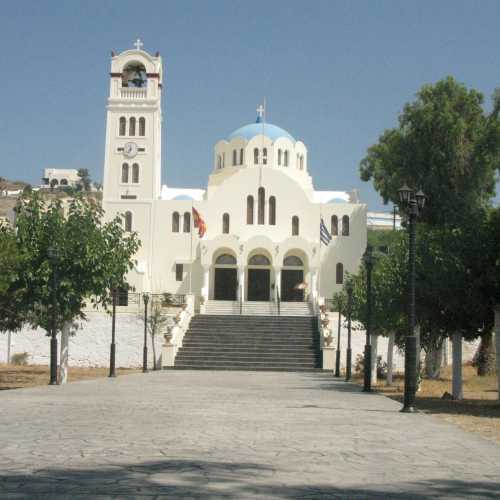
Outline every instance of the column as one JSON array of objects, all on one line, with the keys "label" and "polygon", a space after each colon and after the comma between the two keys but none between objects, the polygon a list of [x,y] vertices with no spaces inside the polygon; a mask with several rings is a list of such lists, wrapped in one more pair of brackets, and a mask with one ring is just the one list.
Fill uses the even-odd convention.
[{"label": "column", "polygon": [[281,274],[282,270],[281,266],[278,266],[274,268],[274,280],[275,286],[274,295],[272,299],[275,300],[276,298],[276,290],[279,290],[279,294],[282,301],[282,295],[283,295],[281,287]]},{"label": "column", "polygon": [[320,295],[318,288],[318,272],[317,268],[311,268],[309,272],[309,282],[310,298],[314,303],[316,300]]},{"label": "column", "polygon": [[[238,268],[238,300],[240,300],[241,299],[244,303],[245,293],[245,266],[243,265],[239,267]],[[242,294],[241,298],[240,294]]]},{"label": "column", "polygon": [[209,296],[209,278],[210,266],[203,266],[203,284],[201,293],[203,298],[206,300],[204,301],[208,300]]}]

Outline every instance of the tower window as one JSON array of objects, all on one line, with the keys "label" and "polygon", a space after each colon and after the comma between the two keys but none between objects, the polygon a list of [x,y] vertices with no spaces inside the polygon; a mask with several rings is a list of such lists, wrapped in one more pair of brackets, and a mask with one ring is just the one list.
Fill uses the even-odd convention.
[{"label": "tower window", "polygon": [[179,231],[180,220],[180,216],[178,212],[173,212],[172,217],[172,232],[174,233],[178,233]]},{"label": "tower window", "polygon": [[185,212],[183,218],[183,232],[185,233],[189,233],[191,229],[191,216],[190,212]]},{"label": "tower window", "polygon": [[217,168],[220,169],[222,168],[222,159],[221,155],[217,155]]},{"label": "tower window", "polygon": [[176,281],[183,281],[183,264],[176,264],[175,269],[176,277]]},{"label": "tower window", "polygon": [[261,225],[265,224],[265,190],[262,186],[258,190],[258,224]]},{"label": "tower window", "polygon": [[258,148],[254,148],[254,164],[259,164],[259,150]]},{"label": "tower window", "polygon": [[292,236],[298,236],[299,234],[299,217],[297,216],[293,216],[292,219]]},{"label": "tower window", "polygon": [[269,199],[269,224],[272,225],[276,225],[276,198],[272,195]]},{"label": "tower window", "polygon": [[265,166],[267,163],[267,148],[263,148],[263,157],[262,161]]},{"label": "tower window", "polygon": [[135,162],[132,166],[132,183],[139,183],[139,165],[136,163]]},{"label": "tower window", "polygon": [[122,87],[142,88],[146,87],[147,83],[147,78],[146,69],[144,65],[140,63],[134,62],[130,62],[124,69],[122,75]]},{"label": "tower window", "polygon": [[235,150],[237,149],[233,150],[232,161],[232,165],[235,166],[237,165],[237,150]]},{"label": "tower window", "polygon": [[124,183],[128,183],[129,181],[129,166],[127,163],[123,163],[122,166],[121,182]]},{"label": "tower window", "polygon": [[344,215],[342,219],[342,235],[345,236],[349,236],[350,231],[349,224],[349,217],[348,215]]},{"label": "tower window", "polygon": [[282,161],[282,150],[280,149],[278,149],[278,166],[280,166]]},{"label": "tower window", "polygon": [[126,118],[122,116],[119,120],[119,135],[121,136],[125,136],[126,134]]},{"label": "tower window", "polygon": [[240,159],[239,161],[240,165],[243,165],[244,159],[244,151],[242,147],[240,150]]},{"label": "tower window", "polygon": [[247,195],[247,224],[252,225],[250,224],[254,224],[254,200],[253,196],[249,195],[248,197]]},{"label": "tower window", "polygon": [[222,222],[222,233],[225,234],[229,234],[230,230],[230,217],[228,213],[224,213],[223,215]]},{"label": "tower window", "polygon": [[146,118],[143,117],[139,118],[139,136],[145,136],[145,119]]},{"label": "tower window", "polygon": [[136,121],[135,117],[131,117],[129,121],[129,136],[135,136],[136,125]]},{"label": "tower window", "polygon": [[285,150],[284,153],[284,166],[287,167],[289,166],[289,154],[288,150]]},{"label": "tower window", "polygon": [[336,215],[332,215],[331,218],[331,235],[333,236],[337,236],[338,234],[338,218]]},{"label": "tower window", "polygon": [[127,232],[131,232],[132,230],[132,214],[130,211],[126,211],[128,212],[125,212],[125,231]]},{"label": "tower window", "polygon": [[341,263],[337,263],[336,268],[336,284],[343,284],[344,278],[344,273],[343,264]]}]

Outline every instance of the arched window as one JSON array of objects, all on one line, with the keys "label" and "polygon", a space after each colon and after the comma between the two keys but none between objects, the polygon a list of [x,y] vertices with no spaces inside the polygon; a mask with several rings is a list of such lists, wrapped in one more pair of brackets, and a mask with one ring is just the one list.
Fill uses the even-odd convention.
[{"label": "arched window", "polygon": [[172,231],[173,233],[177,233],[179,232],[180,220],[180,216],[178,212],[173,212],[172,217]]},{"label": "arched window", "polygon": [[303,267],[303,263],[301,259],[297,256],[288,256],[284,258],[283,262],[283,266]]},{"label": "arched window", "polygon": [[332,215],[331,218],[331,235],[333,236],[337,236],[338,234],[338,218],[336,215]]},{"label": "arched window", "polygon": [[229,234],[230,230],[230,217],[228,213],[224,213],[223,215],[222,222],[222,233],[225,234]]},{"label": "arched window", "polygon": [[262,161],[265,166],[267,163],[267,148],[263,148],[263,159]]},{"label": "arched window", "polygon": [[242,165],[243,165],[244,159],[244,151],[242,147],[240,150],[240,155],[239,164]]},{"label": "arched window", "polygon": [[139,183],[139,165],[136,163],[135,162],[132,166],[132,183]]},{"label": "arched window", "polygon": [[232,164],[233,166],[237,165],[237,151],[235,148],[233,151],[232,160]]},{"label": "arched window", "polygon": [[131,232],[132,230],[132,214],[130,211],[126,211],[128,212],[125,212],[125,231],[127,232]]},{"label": "arched window", "polygon": [[190,212],[185,212],[183,218],[183,232],[185,233],[189,233],[191,229],[191,216]]},{"label": "arched window", "polygon": [[276,198],[272,195],[269,199],[269,217],[268,221],[270,225],[276,225]]},{"label": "arched window", "polygon": [[342,235],[345,236],[349,236],[350,231],[349,226],[349,217],[348,215],[344,215],[342,219]]},{"label": "arched window", "polygon": [[236,259],[233,255],[227,254],[223,254],[218,257],[217,258],[215,262],[216,265],[234,265],[238,264]]},{"label": "arched window", "polygon": [[217,168],[220,169],[222,168],[222,159],[221,155],[218,155],[217,158]]},{"label": "arched window", "polygon": [[68,186],[66,185],[68,185],[68,180],[64,178],[63,177],[60,181],[60,185]]},{"label": "arched window", "polygon": [[280,166],[282,161],[282,150],[280,149],[278,149],[278,166]]},{"label": "arched window", "polygon": [[261,225],[265,224],[265,190],[262,186],[258,190],[258,224]]},{"label": "arched window", "polygon": [[299,234],[299,217],[297,216],[293,216],[292,219],[292,236],[298,236]]},{"label": "arched window", "polygon": [[288,150],[285,150],[284,153],[284,166],[287,167],[289,166],[289,154]]},{"label": "arched window", "polygon": [[145,136],[145,119],[146,118],[143,117],[139,118],[139,136]]},{"label": "arched window", "polygon": [[258,164],[259,162],[259,152],[258,148],[254,148],[254,164]]},{"label": "arched window", "polygon": [[253,196],[249,195],[248,197],[247,195],[247,224],[254,224],[254,200]]},{"label": "arched window", "polygon": [[344,273],[343,264],[341,263],[337,263],[336,268],[336,284],[343,284],[344,278]]},{"label": "arched window", "polygon": [[222,168],[226,167],[225,166],[225,152],[223,152],[222,157]]},{"label": "arched window", "polygon": [[135,136],[136,122],[136,121],[135,117],[131,117],[129,121],[129,136]]},{"label": "arched window", "polygon": [[123,163],[122,165],[122,169],[121,182],[124,183],[128,183],[129,181],[129,166],[127,163]]},{"label": "arched window", "polygon": [[125,136],[126,134],[126,118],[122,116],[119,120],[119,135],[121,136]]},{"label": "arched window", "polygon": [[300,155],[300,170],[303,170],[304,166],[304,156],[302,155]]},{"label": "arched window", "polygon": [[251,257],[248,262],[249,265],[270,266],[270,261],[267,256],[260,254],[258,254]]}]

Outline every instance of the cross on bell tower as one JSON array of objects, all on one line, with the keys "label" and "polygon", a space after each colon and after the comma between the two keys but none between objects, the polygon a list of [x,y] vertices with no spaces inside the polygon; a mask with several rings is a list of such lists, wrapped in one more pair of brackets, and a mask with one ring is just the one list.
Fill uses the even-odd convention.
[{"label": "cross on bell tower", "polygon": [[136,50],[141,50],[144,44],[140,39],[139,37],[134,44],[134,45],[136,48]]}]

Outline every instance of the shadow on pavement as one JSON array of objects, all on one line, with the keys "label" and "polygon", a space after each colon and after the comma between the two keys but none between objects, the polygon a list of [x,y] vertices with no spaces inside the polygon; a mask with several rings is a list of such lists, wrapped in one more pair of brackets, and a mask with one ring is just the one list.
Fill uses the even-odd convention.
[{"label": "shadow on pavement", "polygon": [[408,483],[398,483],[394,478],[387,484],[375,484],[370,487],[363,485],[346,487],[334,486],[336,478],[332,475],[332,484],[300,484],[300,476],[294,471],[279,471],[268,465],[249,463],[214,462],[198,460],[172,460],[166,459],[151,462],[111,465],[85,469],[58,468],[54,469],[41,469],[35,472],[23,474],[5,473],[0,474],[0,493],[3,498],[102,498],[113,497],[122,499],[150,497],[161,498],[194,498],[213,499],[218,498],[315,499],[384,499],[421,500],[431,498],[465,498],[469,499],[498,498],[499,482],[448,480],[427,480]]}]

